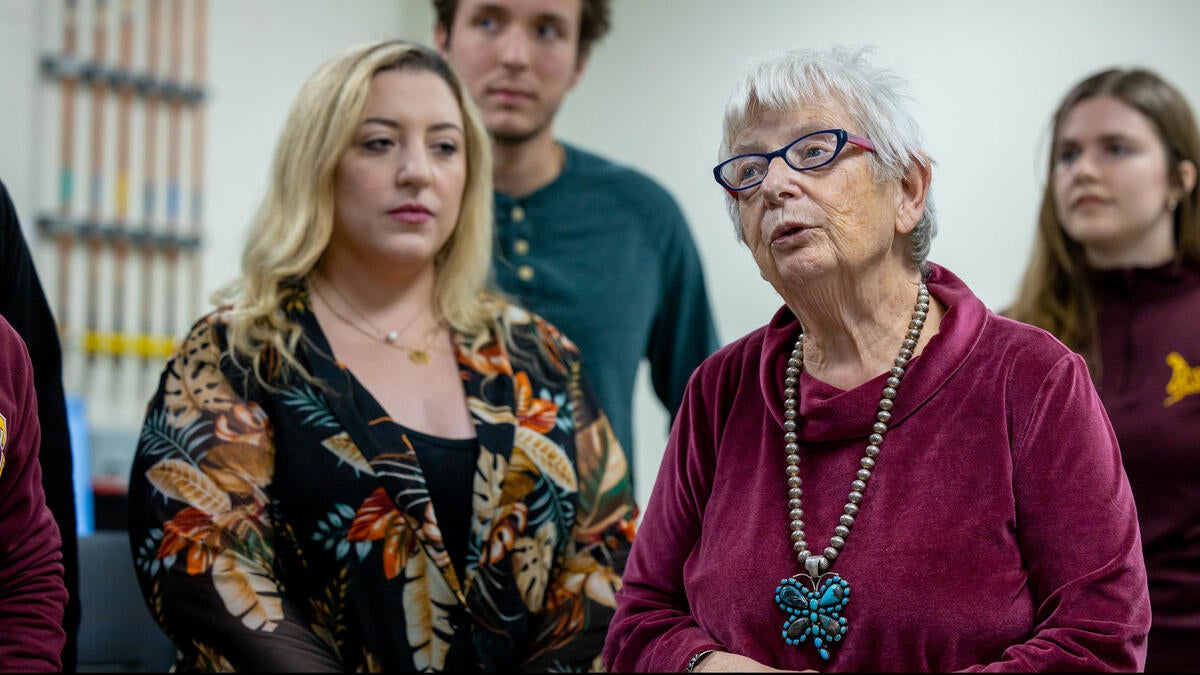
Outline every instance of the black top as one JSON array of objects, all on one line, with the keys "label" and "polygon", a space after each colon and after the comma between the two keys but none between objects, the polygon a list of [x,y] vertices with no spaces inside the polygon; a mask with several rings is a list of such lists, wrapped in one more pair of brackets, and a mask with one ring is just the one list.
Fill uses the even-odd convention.
[{"label": "black top", "polygon": [[427,434],[393,422],[394,427],[411,445],[419,460],[447,552],[460,580],[465,579],[465,560],[471,523],[472,485],[479,453],[477,438],[451,439]]}]

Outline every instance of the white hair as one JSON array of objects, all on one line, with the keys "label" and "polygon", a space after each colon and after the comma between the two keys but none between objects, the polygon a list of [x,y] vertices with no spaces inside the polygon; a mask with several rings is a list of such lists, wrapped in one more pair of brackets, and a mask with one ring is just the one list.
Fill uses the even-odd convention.
[{"label": "white hair", "polygon": [[[868,47],[849,48],[835,47],[829,50],[797,49],[773,56],[752,65],[730,96],[724,114],[724,134],[717,161],[730,158],[732,141],[763,112],[795,111],[811,105],[828,105],[844,110],[855,127],[851,132],[869,138],[876,149],[869,157],[880,181],[902,180],[916,162],[931,169],[933,162],[922,141],[920,128],[909,108],[909,97],[903,92],[905,82],[888,69],[870,64],[867,59]],[[910,236],[912,260],[919,265],[926,261],[937,229],[932,194],[926,196],[924,212]],[[742,239],[740,217],[736,197],[727,194],[727,204],[738,238]]]}]

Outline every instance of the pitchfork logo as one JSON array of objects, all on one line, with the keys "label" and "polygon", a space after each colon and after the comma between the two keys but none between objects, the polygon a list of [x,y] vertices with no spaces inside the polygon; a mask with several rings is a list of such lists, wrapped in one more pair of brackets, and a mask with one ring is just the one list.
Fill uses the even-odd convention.
[{"label": "pitchfork logo", "polygon": [[1194,366],[1189,365],[1183,356],[1177,352],[1172,352],[1166,356],[1166,362],[1172,371],[1172,375],[1166,387],[1168,396],[1164,401],[1164,407],[1169,407],[1189,395],[1200,394],[1200,365]]},{"label": "pitchfork logo", "polygon": [[1,475],[4,467],[5,459],[4,451],[6,447],[8,438],[7,425],[6,417],[0,412],[0,473]]}]

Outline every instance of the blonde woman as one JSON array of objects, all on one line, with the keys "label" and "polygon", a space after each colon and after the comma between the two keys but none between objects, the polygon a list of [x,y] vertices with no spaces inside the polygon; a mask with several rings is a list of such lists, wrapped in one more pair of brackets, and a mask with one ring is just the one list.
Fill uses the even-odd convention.
[{"label": "blonde woman", "polygon": [[148,411],[131,475],[131,542],[146,603],[179,649],[179,670],[469,671],[586,668],[597,664],[636,517],[623,453],[581,370],[576,346],[551,325],[485,289],[492,234],[489,139],[461,82],[435,51],[394,40],[356,48],[324,65],[301,89],[278,145],[270,187],[252,226],[239,279],[218,295],[219,309],[198,321],[166,368]]}]

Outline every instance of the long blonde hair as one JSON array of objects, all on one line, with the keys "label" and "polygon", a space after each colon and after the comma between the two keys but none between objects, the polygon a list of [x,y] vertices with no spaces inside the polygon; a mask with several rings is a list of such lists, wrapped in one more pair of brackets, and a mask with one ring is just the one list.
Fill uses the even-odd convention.
[{"label": "long blonde hair", "polygon": [[[1057,336],[1065,344],[1086,358],[1095,378],[1099,372],[1098,333],[1094,303],[1087,277],[1089,266],[1082,246],[1067,236],[1057,215],[1052,179],[1056,157],[1054,148],[1066,117],[1075,106],[1086,99],[1102,96],[1114,97],[1146,116],[1154,126],[1166,152],[1168,178],[1174,186],[1183,185],[1178,165],[1185,159],[1200,167],[1200,132],[1191,108],[1181,93],[1156,74],[1144,69],[1109,69],[1086,78],[1068,92],[1054,115],[1047,175],[1033,252],[1013,305],[1005,313],[1013,318],[1044,328]],[[1174,213],[1174,231],[1177,259],[1191,265],[1200,266],[1200,190],[1193,189],[1182,197]]]},{"label": "long blonde hair", "polygon": [[251,224],[241,262],[242,276],[213,294],[213,303],[227,306],[221,316],[228,324],[228,355],[240,363],[248,360],[257,380],[266,386],[276,367],[295,370],[304,378],[312,379],[294,355],[302,333],[300,326],[289,319],[286,304],[313,271],[330,242],[333,228],[335,173],[342,154],[348,148],[365,109],[372,77],[385,70],[410,69],[429,71],[445,80],[456,97],[464,120],[467,175],[459,218],[452,235],[435,257],[434,311],[456,331],[475,335],[487,330],[499,299],[485,287],[491,261],[492,239],[492,165],[490,140],[479,113],[462,81],[436,51],[414,43],[392,40],[358,46],[321,66],[304,84],[293,105],[276,147],[268,190]]}]

